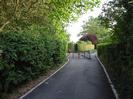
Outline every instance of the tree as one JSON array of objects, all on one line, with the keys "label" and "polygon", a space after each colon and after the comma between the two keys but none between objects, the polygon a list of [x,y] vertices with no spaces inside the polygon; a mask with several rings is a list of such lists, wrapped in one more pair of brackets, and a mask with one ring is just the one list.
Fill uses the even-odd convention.
[{"label": "tree", "polygon": [[117,41],[122,43],[123,42],[127,42],[127,41],[132,39],[132,34],[133,30],[130,28],[133,28],[133,4],[132,0],[114,0],[112,1],[111,1],[103,6],[103,11],[100,17],[103,21],[103,24],[107,27],[108,27],[112,28],[114,35],[116,41],[117,39]]},{"label": "tree", "polygon": [[62,28],[63,23],[66,22],[71,19],[70,16],[72,16],[72,17],[76,14],[80,14],[89,8],[89,9],[94,7],[95,6],[99,3],[99,0],[62,0],[64,1],[58,0],[0,0],[0,9],[1,13],[0,18],[1,23],[0,24],[0,32],[11,31],[21,31],[29,26],[34,25],[32,24],[43,25],[52,24],[54,28],[55,27],[60,27]]},{"label": "tree", "polygon": [[100,20],[101,19],[97,18],[90,17],[87,22],[86,21],[82,27],[83,27],[83,31],[80,33],[83,34],[83,35],[87,33],[87,34],[91,35],[92,34],[97,36],[99,41],[100,42],[104,42],[106,39],[106,42],[108,37],[108,40],[111,35],[110,30],[102,25]]}]

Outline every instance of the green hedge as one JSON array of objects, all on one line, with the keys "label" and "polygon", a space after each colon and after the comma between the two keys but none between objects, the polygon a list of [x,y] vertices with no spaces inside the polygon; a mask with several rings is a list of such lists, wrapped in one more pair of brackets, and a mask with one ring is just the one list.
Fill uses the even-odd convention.
[{"label": "green hedge", "polygon": [[29,80],[33,79],[39,76],[40,73],[47,72],[47,70],[63,62],[66,58],[67,45],[67,41],[64,39],[58,39],[58,37],[52,36],[48,37],[48,36],[43,34],[43,36],[41,35],[37,37],[38,36],[33,36],[32,34],[28,33],[1,33],[0,36],[0,49],[4,52],[0,58],[0,97],[3,91],[3,93],[10,91],[17,85]]},{"label": "green hedge", "polygon": [[[120,44],[102,44],[98,46],[98,54],[100,58],[105,65],[107,70],[108,71],[113,82],[114,83],[117,90],[120,96],[120,99],[133,99],[133,93],[132,95],[133,89],[133,55],[131,54],[125,54],[124,45]],[[132,47],[129,47],[129,49],[132,49]]]}]

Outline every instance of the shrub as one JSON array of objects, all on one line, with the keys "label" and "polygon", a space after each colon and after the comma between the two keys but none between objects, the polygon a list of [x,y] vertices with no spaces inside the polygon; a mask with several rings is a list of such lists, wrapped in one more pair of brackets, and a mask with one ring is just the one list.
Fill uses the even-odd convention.
[{"label": "shrub", "polygon": [[46,35],[45,34],[38,36],[39,37],[33,35],[30,33],[19,33],[16,32],[12,33],[4,33],[0,34],[0,47],[3,51],[4,52],[1,57],[0,60],[0,93],[9,91],[19,84],[23,83],[24,82],[35,78],[39,76],[40,73],[47,72],[47,70],[61,63],[65,60],[66,56],[67,46],[67,41],[64,39],[59,39],[54,37],[56,36],[51,36],[50,38]]}]

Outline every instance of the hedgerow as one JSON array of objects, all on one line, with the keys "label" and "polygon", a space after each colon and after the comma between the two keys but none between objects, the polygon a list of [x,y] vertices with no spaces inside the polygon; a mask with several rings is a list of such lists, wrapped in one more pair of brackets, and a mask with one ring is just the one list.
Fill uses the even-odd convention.
[{"label": "hedgerow", "polygon": [[3,53],[1,57],[0,58],[0,93],[4,92],[8,92],[12,89],[19,84],[24,83],[24,82],[35,78],[39,76],[40,73],[47,72],[47,70],[61,63],[66,59],[67,43],[67,39],[57,39],[59,38],[55,36],[51,36],[50,38],[46,35],[44,34],[37,37],[33,35],[30,33],[21,33],[13,32],[15,33],[8,32],[10,33],[4,33],[0,34],[0,40],[1,50],[3,50]]},{"label": "hedgerow", "polygon": [[[123,49],[124,45],[123,45],[119,43],[120,44],[102,44],[98,46],[98,54],[100,58],[105,65],[107,70],[108,71],[113,82],[114,83],[119,95],[121,99],[133,99],[133,94],[132,96],[133,88],[133,67],[132,69],[133,64],[132,59],[133,61],[133,56],[132,54],[126,55],[125,56],[125,51]],[[130,46],[129,49],[130,51],[132,48],[132,46]],[[128,52],[131,53],[133,52]]]}]

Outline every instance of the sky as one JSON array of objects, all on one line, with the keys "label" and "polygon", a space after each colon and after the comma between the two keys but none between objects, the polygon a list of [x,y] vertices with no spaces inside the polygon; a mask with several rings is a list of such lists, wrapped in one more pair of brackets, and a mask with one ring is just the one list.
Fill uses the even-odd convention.
[{"label": "sky", "polygon": [[88,10],[87,13],[84,14],[80,16],[80,18],[76,21],[78,22],[71,23],[68,25],[67,30],[68,34],[70,34],[70,41],[77,42],[78,41],[80,37],[78,35],[82,29],[82,26],[85,21],[87,21],[90,16],[95,17],[99,16],[99,15],[102,11],[102,6],[104,3],[110,1],[108,0],[101,0],[101,3],[99,7],[98,8],[94,8],[94,10],[92,11]]}]

